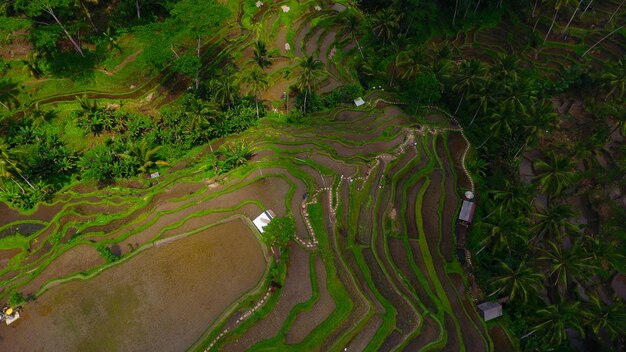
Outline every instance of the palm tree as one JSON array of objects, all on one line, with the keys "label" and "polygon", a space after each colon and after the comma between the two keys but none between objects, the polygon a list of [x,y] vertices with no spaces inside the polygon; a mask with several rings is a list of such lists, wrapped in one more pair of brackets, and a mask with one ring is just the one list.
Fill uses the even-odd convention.
[{"label": "palm tree", "polygon": [[547,128],[551,128],[556,121],[558,116],[549,100],[545,98],[535,102],[527,107],[524,114],[525,120],[529,122],[523,126],[526,133],[526,144],[533,142],[543,135]]},{"label": "palm tree", "polygon": [[17,86],[17,84],[12,82],[7,79],[2,79],[0,82],[0,106],[6,109],[6,110],[10,110],[19,105],[19,101],[17,97],[19,94],[19,89]]},{"label": "palm tree", "polygon": [[514,75],[502,81],[502,92],[498,100],[505,104],[503,105],[513,111],[518,111],[525,113],[527,107],[535,102],[536,98],[536,93],[533,89],[531,83],[527,78]]},{"label": "palm tree", "polygon": [[489,191],[493,198],[505,212],[512,214],[527,214],[532,209],[532,193],[528,186],[518,182],[512,182],[508,180],[505,180],[504,190],[495,190]]},{"label": "palm tree", "polygon": [[424,54],[421,48],[414,46],[409,46],[407,50],[403,50],[399,51],[396,57],[395,61],[395,65],[401,73],[400,76],[404,79],[411,79],[415,77],[422,69],[424,58]]},{"label": "palm tree", "polygon": [[214,121],[219,112],[213,104],[191,95],[184,101],[184,114],[187,116],[189,123],[188,127],[191,132],[199,128],[205,128],[213,121]]},{"label": "palm tree", "polygon": [[537,222],[531,227],[531,231],[535,234],[535,238],[543,238],[560,239],[562,235],[568,232],[577,232],[579,227],[573,224],[568,221],[575,215],[570,205],[558,204],[556,205],[551,205],[545,209],[541,209],[536,215]]},{"label": "palm tree", "polygon": [[[602,267],[602,269],[608,272],[612,272],[616,271],[614,263],[622,263],[626,261],[626,255],[621,250],[620,242],[618,239],[622,232],[618,232],[614,234],[609,232],[605,227],[598,234],[588,235],[584,237],[585,242],[588,252],[594,256],[594,260]],[[618,231],[622,231],[621,227]]]},{"label": "palm tree", "polygon": [[262,68],[265,68],[271,65],[265,43],[259,40],[257,40],[254,44],[254,58],[255,62]]},{"label": "palm tree", "polygon": [[6,141],[2,138],[0,138],[0,186],[4,186],[4,182],[8,179],[12,180],[21,190],[22,192],[26,192],[19,183],[15,180],[14,176],[17,175],[21,178],[33,189],[35,189],[33,185],[22,175],[20,167],[18,165],[18,161],[16,157],[18,153],[15,149],[12,149]]},{"label": "palm tree", "polygon": [[552,285],[555,287],[559,286],[564,289],[567,289],[571,283],[579,283],[581,279],[585,279],[586,274],[591,274],[596,267],[593,261],[592,255],[578,242],[568,249],[565,249],[560,245],[552,241],[547,241],[547,249],[540,249],[542,255],[537,259],[548,261],[547,273],[553,280]]},{"label": "palm tree", "polygon": [[460,69],[457,75],[457,82],[453,86],[453,90],[462,94],[455,112],[455,115],[457,113],[465,96],[470,92],[476,89],[476,87],[484,81],[486,77],[486,69],[485,64],[478,60],[471,59],[469,60],[465,60],[461,62]]},{"label": "palm tree", "polygon": [[437,81],[441,82],[440,87],[440,92],[443,93],[446,86],[445,83],[450,81],[451,75],[451,67],[450,60],[446,58],[438,58],[429,65],[423,68],[428,72],[431,73],[436,77]]},{"label": "palm tree", "polygon": [[477,253],[478,255],[484,248],[489,248],[493,254],[506,250],[510,253],[518,245],[527,241],[527,221],[525,217],[521,216],[515,216],[505,211],[502,207],[498,207],[488,222],[485,220],[476,225],[486,230],[480,242],[481,248]]},{"label": "palm tree", "polygon": [[248,75],[244,76],[242,81],[248,88],[248,93],[253,94],[255,101],[257,120],[259,117],[258,96],[261,91],[267,89],[268,85],[267,75],[262,69],[257,66],[255,66],[249,73]]},{"label": "palm tree", "polygon": [[501,81],[505,81],[511,79],[516,80],[520,77],[518,75],[519,63],[519,59],[516,55],[510,54],[497,54],[496,61],[491,69],[495,68],[495,77]]},{"label": "palm tree", "polygon": [[617,92],[616,96],[617,100],[622,101],[624,97],[624,93],[626,92],[626,60],[621,59],[618,61],[610,64],[606,66],[605,71],[601,76],[605,86],[610,89],[605,98],[605,101],[609,99],[610,96]]},{"label": "palm tree", "polygon": [[468,98],[474,101],[476,105],[476,109],[474,114],[471,120],[468,125],[468,127],[472,126],[479,112],[482,111],[485,115],[487,112],[487,106],[491,99],[491,95],[494,90],[494,85],[492,84],[493,80],[488,80],[483,84],[479,85],[474,93],[470,93]]},{"label": "palm tree", "polygon": [[626,307],[623,302],[617,301],[610,305],[605,304],[595,295],[591,295],[590,302],[591,303],[585,311],[585,325],[590,326],[592,331],[597,335],[602,331],[604,331],[613,339],[623,334],[626,329]]},{"label": "palm tree", "polygon": [[372,18],[372,29],[375,35],[379,38],[383,40],[383,46],[385,46],[387,41],[391,39],[399,29],[399,16],[392,8],[388,7],[377,12]]},{"label": "palm tree", "polygon": [[517,302],[525,305],[530,300],[537,296],[542,284],[542,275],[525,259],[512,267],[503,261],[499,262],[499,266],[505,272],[492,280],[492,286],[497,289],[489,295],[500,293],[504,293],[507,298],[507,302]]},{"label": "palm tree", "polygon": [[357,33],[359,33],[361,29],[361,20],[357,17],[357,12],[353,11],[345,11],[345,16],[341,17],[341,21],[343,24],[345,29],[355,42],[356,44],[362,59],[364,59],[363,52],[357,37]]},{"label": "palm tree", "polygon": [[552,151],[548,151],[546,160],[538,160],[533,164],[536,175],[535,180],[538,184],[541,191],[548,195],[558,195],[566,188],[570,186],[574,183],[576,176],[574,170],[575,162],[569,158],[556,154]]},{"label": "palm tree", "polygon": [[157,165],[160,166],[168,165],[167,162],[160,160],[156,160],[156,155],[161,148],[160,145],[152,149],[145,138],[137,142],[129,142],[127,145],[127,151],[119,156],[123,158],[129,160],[139,173],[149,175],[151,168]]},{"label": "palm tree", "polygon": [[477,149],[482,148],[486,143],[489,140],[493,137],[500,138],[504,137],[505,138],[509,137],[513,132],[509,119],[510,119],[511,115],[507,110],[502,112],[493,112],[490,118],[489,130],[490,132],[489,136],[477,147]]},{"label": "palm tree", "polygon": [[580,302],[569,303],[561,302],[538,309],[535,314],[539,323],[533,327],[533,332],[537,332],[542,335],[545,342],[551,346],[558,346],[568,338],[567,330],[572,329],[584,336],[583,321],[583,315],[580,306]]},{"label": "palm tree", "polygon": [[296,83],[297,87],[300,91],[305,93],[304,99],[303,112],[306,112],[307,97],[311,95],[313,87],[317,86],[325,73],[323,63],[312,56],[307,56],[309,57],[298,58],[297,69],[297,73],[298,77]]}]

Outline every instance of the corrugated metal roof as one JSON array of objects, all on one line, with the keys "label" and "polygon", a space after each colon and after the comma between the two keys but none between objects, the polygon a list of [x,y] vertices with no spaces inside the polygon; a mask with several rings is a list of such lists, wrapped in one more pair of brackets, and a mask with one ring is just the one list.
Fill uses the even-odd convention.
[{"label": "corrugated metal roof", "polygon": [[473,220],[474,213],[476,204],[475,203],[464,200],[459,215],[459,219],[463,221],[470,222],[470,224]]}]

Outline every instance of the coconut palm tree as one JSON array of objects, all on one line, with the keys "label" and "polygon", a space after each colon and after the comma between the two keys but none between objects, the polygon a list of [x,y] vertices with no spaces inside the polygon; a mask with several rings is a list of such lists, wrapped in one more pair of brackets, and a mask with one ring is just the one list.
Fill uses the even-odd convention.
[{"label": "coconut palm tree", "polygon": [[431,63],[431,64],[424,67],[425,71],[433,74],[439,83],[441,81],[440,88],[440,92],[443,93],[446,86],[445,82],[449,82],[451,77],[452,77],[451,72],[451,64],[449,58],[438,58]]},{"label": "coconut palm tree", "polygon": [[191,95],[189,95],[183,104],[184,114],[188,120],[188,130],[193,131],[199,128],[209,128],[210,122],[214,121],[219,112],[216,106],[213,104]]},{"label": "coconut palm tree", "polygon": [[527,108],[536,101],[536,93],[533,89],[531,82],[526,77],[518,77],[516,75],[502,81],[501,93],[493,97],[498,97],[498,100],[506,107],[512,111],[520,111],[521,113],[525,113]]},{"label": "coconut palm tree", "polygon": [[587,248],[588,252],[594,256],[594,260],[599,264],[602,269],[610,273],[614,272],[616,269],[614,263],[622,263],[626,261],[626,255],[622,253],[619,238],[620,238],[622,229],[620,228],[614,233],[606,227],[603,227],[598,234],[586,235],[584,238],[584,243]]},{"label": "coconut palm tree", "polygon": [[459,71],[456,76],[457,81],[453,86],[453,90],[462,94],[455,112],[455,115],[457,113],[465,96],[476,89],[479,85],[483,83],[487,77],[485,64],[478,60],[472,59],[462,61],[460,67]]},{"label": "coconut palm tree", "polygon": [[361,29],[361,21],[358,16],[356,11],[349,10],[351,11],[344,11],[345,15],[341,18],[341,22],[343,25],[345,30],[352,38],[356,44],[362,59],[365,59],[359,42],[357,36]]},{"label": "coconut palm tree", "polygon": [[33,185],[23,176],[22,171],[19,166],[19,161],[18,163],[17,156],[18,152],[10,147],[8,143],[2,138],[0,138],[0,185],[4,186],[4,182],[7,180],[12,180],[20,188],[22,192],[25,192],[24,188],[14,179],[16,175],[23,179],[32,189],[35,189]]},{"label": "coconut palm tree", "polygon": [[519,60],[518,56],[511,54],[498,54],[495,62],[492,69],[495,73],[493,74],[495,78],[501,81],[511,80],[509,79],[517,80],[519,77],[518,73],[519,65]]},{"label": "coconut palm tree", "polygon": [[259,112],[258,97],[260,92],[268,88],[268,80],[267,75],[262,69],[255,65],[252,70],[248,74],[243,77],[242,82],[247,88],[248,93],[253,95],[255,100],[256,111],[257,119],[259,118]]},{"label": "coconut palm tree", "polygon": [[155,166],[164,166],[169,164],[161,160],[157,160],[157,154],[161,147],[160,145],[152,149],[149,145],[147,139],[143,138],[138,142],[128,142],[126,152],[119,156],[128,160],[135,168],[138,173],[142,174],[149,175],[151,170]]},{"label": "coconut palm tree", "polygon": [[614,96],[618,101],[622,101],[624,97],[624,93],[626,92],[626,59],[620,59],[619,61],[612,63],[608,64],[605,68],[605,72],[601,75],[601,79],[605,87],[610,90],[605,97],[605,101],[609,99],[614,93],[618,93]]},{"label": "coconut palm tree", "polygon": [[558,195],[566,188],[572,185],[576,178],[576,174],[574,171],[575,162],[569,158],[559,155],[551,151],[547,152],[546,160],[538,160],[533,164],[536,175],[535,180],[542,192],[548,195]]},{"label": "coconut palm tree", "polygon": [[7,110],[11,110],[19,105],[18,94],[19,96],[19,89],[16,83],[11,82],[7,79],[2,79],[0,82],[0,107],[1,107]]},{"label": "coconut palm tree", "polygon": [[468,128],[472,126],[479,112],[486,114],[488,105],[491,100],[491,95],[494,90],[494,85],[492,80],[488,80],[483,83],[485,84],[480,84],[477,88],[475,92],[469,94],[468,98],[476,104],[476,109],[474,114],[471,120],[468,125]]},{"label": "coconut palm tree", "polygon": [[318,85],[325,73],[323,63],[312,56],[298,58],[296,70],[297,70],[297,77],[296,86],[300,91],[305,93],[304,99],[303,112],[306,112],[307,97],[312,94],[312,89]]},{"label": "coconut palm tree", "polygon": [[561,245],[551,241],[547,241],[545,249],[540,249],[540,257],[537,259],[546,261],[548,265],[546,273],[552,278],[552,286],[567,289],[571,283],[580,283],[580,281],[585,279],[588,274],[593,273],[594,269],[597,269],[592,254],[587,251],[578,241],[568,249],[564,249]]},{"label": "coconut palm tree", "polygon": [[515,265],[509,265],[503,261],[499,261],[499,267],[504,272],[492,281],[492,285],[495,290],[489,295],[500,294],[504,294],[507,298],[507,302],[513,302],[525,304],[537,297],[542,285],[542,276],[526,258]]},{"label": "coconut palm tree", "polygon": [[481,252],[484,248],[489,248],[493,254],[504,251],[510,252],[520,244],[527,242],[527,221],[525,217],[521,216],[515,216],[505,211],[502,207],[498,207],[488,221],[484,220],[476,226],[486,230],[480,242],[481,248],[477,254]]},{"label": "coconut palm tree", "polygon": [[511,114],[509,111],[505,111],[499,112],[496,111],[491,114],[490,119],[489,128],[490,134],[477,148],[482,148],[487,142],[489,140],[494,137],[497,139],[502,138],[507,138],[512,135],[513,131],[511,124]]},{"label": "coconut palm tree", "polygon": [[558,116],[549,100],[545,98],[536,101],[528,106],[525,110],[524,115],[524,121],[528,122],[524,124],[524,128],[526,135],[526,144],[531,144],[542,136],[547,129],[552,127],[557,120]]},{"label": "coconut palm tree", "polygon": [[590,305],[588,305],[584,311],[585,319],[585,325],[590,326],[591,330],[597,335],[602,331],[604,331],[613,339],[614,339],[623,334],[626,329],[626,306],[622,301],[617,301],[609,305],[603,303],[597,295],[590,295]]},{"label": "coconut palm tree", "polygon": [[392,8],[388,7],[377,12],[372,18],[372,29],[374,34],[379,38],[383,40],[383,47],[385,46],[387,41],[391,39],[399,29],[399,16]]},{"label": "coconut palm tree", "polygon": [[533,327],[533,331],[538,333],[542,336],[544,341],[551,346],[559,346],[568,338],[567,330],[572,329],[584,336],[584,318],[583,313],[580,307],[580,302],[569,303],[562,301],[539,309],[534,313],[537,318],[537,324]]},{"label": "coconut palm tree", "polygon": [[513,214],[520,214],[520,215],[529,213],[532,207],[532,193],[530,188],[522,183],[505,180],[504,190],[493,190],[489,191],[493,198],[506,213]]},{"label": "coconut palm tree", "polygon": [[415,77],[422,69],[424,61],[425,56],[421,48],[414,46],[410,46],[405,50],[400,50],[397,55],[395,61],[395,65],[400,72],[400,77],[404,79],[411,79]]},{"label": "coconut palm tree", "polygon": [[228,64],[221,69],[221,75],[217,78],[210,80],[209,85],[212,99],[221,107],[227,106],[231,107],[238,95],[239,88],[236,79],[234,79],[236,76],[235,66]]},{"label": "coconut palm tree", "polygon": [[531,227],[531,231],[535,234],[535,238],[543,238],[560,239],[565,234],[569,232],[576,232],[580,229],[569,221],[575,214],[572,209],[571,206],[563,204],[556,204],[540,210],[536,215],[536,223]]},{"label": "coconut palm tree", "polygon": [[264,68],[269,67],[271,64],[265,43],[259,40],[257,40],[254,44],[254,60],[258,65],[259,67]]}]

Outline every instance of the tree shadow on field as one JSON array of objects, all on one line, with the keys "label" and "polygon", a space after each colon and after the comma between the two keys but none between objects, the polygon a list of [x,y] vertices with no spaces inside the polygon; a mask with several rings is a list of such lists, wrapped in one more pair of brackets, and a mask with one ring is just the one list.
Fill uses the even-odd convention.
[{"label": "tree shadow on field", "polygon": [[69,51],[57,53],[48,59],[49,67],[51,74],[57,77],[66,78],[70,78],[75,81],[82,83],[92,81],[94,77],[95,68],[102,56],[97,52],[89,52],[85,51],[85,57],[80,56],[78,53]]}]

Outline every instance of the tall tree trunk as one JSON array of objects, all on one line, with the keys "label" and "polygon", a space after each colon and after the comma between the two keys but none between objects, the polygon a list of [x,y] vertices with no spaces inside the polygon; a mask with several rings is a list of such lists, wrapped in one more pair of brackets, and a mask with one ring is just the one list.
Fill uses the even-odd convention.
[{"label": "tall tree trunk", "polygon": [[478,149],[484,146],[486,143],[493,135],[489,135],[487,139],[476,148],[477,149]]},{"label": "tall tree trunk", "polygon": [[57,23],[62,29],[77,51],[82,57],[84,57],[84,53],[80,47],[74,39],[69,33],[66,29],[65,27],[57,17],[51,7],[48,7],[44,9],[44,11],[51,15]]},{"label": "tall tree trunk", "polygon": [[593,1],[594,0],[590,0],[589,2],[581,14],[581,18],[582,17],[590,6]]},{"label": "tall tree trunk", "polygon": [[534,6],[533,8],[532,15],[531,15],[533,19],[535,17],[535,13],[537,5],[537,4],[539,0],[535,0]]},{"label": "tall tree trunk", "polygon": [[562,34],[565,34],[567,31],[572,21],[577,13],[579,9],[579,7],[577,7],[572,15],[569,20],[565,28],[562,32]]},{"label": "tall tree trunk", "polygon": [[302,111],[304,115],[306,112],[306,108],[307,98],[308,90],[309,89],[305,90],[304,102],[303,107],[303,111]]},{"label": "tall tree trunk", "polygon": [[477,4],[474,10],[474,13],[476,13],[478,8],[479,8],[479,6],[481,2],[481,0],[478,0]]},{"label": "tall tree trunk", "polygon": [[361,56],[362,56],[362,59],[364,59],[364,55],[362,51],[362,49],[360,45],[358,40],[355,35],[353,31],[352,35],[355,42],[359,51]]},{"label": "tall tree trunk", "polygon": [[462,93],[464,94],[460,97],[462,98],[460,99],[456,109],[454,113],[456,115],[459,109],[464,98],[465,93]]},{"label": "tall tree trunk", "polygon": [[94,23],[92,19],[92,17],[88,9],[81,0],[80,3],[79,1],[80,5],[89,21],[93,29],[97,31],[97,28]]},{"label": "tall tree trunk", "polygon": [[470,123],[468,127],[471,127],[475,119],[476,118],[481,106],[479,105],[471,121],[470,122]]},{"label": "tall tree trunk", "polygon": [[199,71],[201,63],[200,58],[200,53],[201,37],[202,36],[198,35],[197,42],[197,56],[199,61],[198,62],[198,66],[196,67],[195,82],[195,86],[196,92],[199,88]]},{"label": "tall tree trunk", "polygon": [[455,25],[455,21],[457,14],[458,10],[458,6],[459,0],[456,0],[455,4],[455,8],[454,12],[452,25],[454,26]]},{"label": "tall tree trunk", "polygon": [[541,16],[538,16],[538,17],[533,27],[533,28],[532,32],[534,33],[536,29],[536,25],[537,26],[539,21],[541,18]]},{"label": "tall tree trunk", "polygon": [[256,112],[257,120],[259,119],[259,115],[258,100],[258,96],[256,92],[255,93],[255,100]]},{"label": "tall tree trunk", "polygon": [[626,0],[623,0],[613,13],[610,18],[609,17],[608,23],[611,23],[612,20],[615,15],[619,10],[623,4]]},{"label": "tall tree trunk", "polygon": [[555,15],[552,22],[550,27],[547,33],[545,38],[544,39],[544,43],[548,38],[552,30],[554,24],[558,15],[559,11],[558,8],[555,13]]},{"label": "tall tree trunk", "polygon": [[614,86],[611,90],[605,97],[604,102],[608,101],[609,97],[613,94],[617,87],[617,86],[618,85]]},{"label": "tall tree trunk", "polygon": [[139,19],[141,19],[140,8],[139,0],[135,0],[136,10],[138,20]]},{"label": "tall tree trunk", "polygon": [[25,189],[12,177],[11,176],[12,181],[21,189],[22,193],[25,193]]},{"label": "tall tree trunk", "polygon": [[623,25],[622,25],[611,32],[604,37],[602,38],[581,55],[581,57],[583,57],[591,50],[596,46],[613,34],[618,31],[622,29],[625,26]]}]

